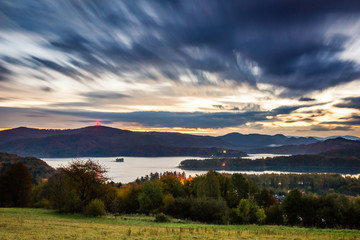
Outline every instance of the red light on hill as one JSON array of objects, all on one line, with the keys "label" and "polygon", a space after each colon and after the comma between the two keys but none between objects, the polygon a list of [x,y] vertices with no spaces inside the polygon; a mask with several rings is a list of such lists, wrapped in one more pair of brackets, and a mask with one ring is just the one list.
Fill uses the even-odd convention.
[{"label": "red light on hill", "polygon": [[96,121],[96,126],[101,126],[101,125],[100,121]]}]

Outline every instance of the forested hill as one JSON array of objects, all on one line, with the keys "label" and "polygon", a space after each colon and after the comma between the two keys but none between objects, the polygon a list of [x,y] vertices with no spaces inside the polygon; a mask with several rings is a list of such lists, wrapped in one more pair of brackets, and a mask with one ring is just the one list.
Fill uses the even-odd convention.
[{"label": "forested hill", "polygon": [[[217,158],[201,160],[197,160],[193,159],[185,160],[180,163],[180,168],[186,170],[215,170],[238,171],[274,171],[293,172],[314,173],[312,172],[322,173],[360,174],[360,158],[352,155],[350,156],[341,156],[341,152],[331,151],[333,152],[327,152],[323,154],[313,155],[304,155],[282,156],[271,158],[266,158],[253,160],[241,158]],[[351,152],[357,152],[357,156],[360,151],[359,149],[352,149]]]},{"label": "forested hill", "polygon": [[349,140],[339,137],[338,138],[330,139],[320,142],[313,143],[311,144],[291,145],[276,147],[272,147],[264,148],[249,150],[248,153],[263,153],[284,154],[316,154],[328,151],[331,151],[343,149],[344,150],[349,149],[360,148],[360,141]]},{"label": "forested hill", "polygon": [[39,183],[42,179],[50,177],[51,175],[55,170],[54,168],[50,167],[47,163],[40,159],[33,157],[21,157],[17,155],[13,154],[6,153],[0,152],[0,174],[5,171],[5,169],[9,167],[13,164],[21,162],[27,166],[33,178],[35,183]]},{"label": "forested hill", "polygon": [[[230,154],[236,154],[236,156],[246,156],[246,153],[239,151],[232,151],[228,150],[231,145],[215,137],[173,133],[143,132],[136,132],[101,126],[94,126],[70,130],[56,130],[36,129],[20,128],[8,130],[0,132],[0,151],[16,153],[22,156],[49,157],[82,157],[91,156],[95,157],[120,156],[146,156],[150,157],[167,156],[233,156]],[[226,154],[223,153],[226,149]]]},{"label": "forested hill", "polygon": [[[14,153],[23,156],[48,157],[85,157],[92,156],[96,157],[115,156],[121,155],[126,156],[200,156],[209,157],[213,155],[225,157],[232,156],[245,156],[244,152],[257,153],[280,153],[291,154],[316,153],[346,147],[355,143],[360,144],[358,141],[332,139],[321,142],[312,137],[288,137],[280,134],[274,135],[250,134],[231,133],[226,135],[217,137],[165,132],[135,132],[102,126],[92,126],[76,129],[59,130],[47,129],[36,129],[23,127],[0,131],[0,151]],[[228,154],[219,154],[225,150]],[[239,151],[229,151],[229,149],[234,149]]]},{"label": "forested hill", "polygon": [[277,146],[292,145],[309,144],[318,142],[320,141],[312,137],[288,137],[281,134],[272,135],[256,134],[242,134],[234,132],[220,137],[223,140],[227,142],[232,144],[237,147],[244,150],[265,147],[272,147]]}]

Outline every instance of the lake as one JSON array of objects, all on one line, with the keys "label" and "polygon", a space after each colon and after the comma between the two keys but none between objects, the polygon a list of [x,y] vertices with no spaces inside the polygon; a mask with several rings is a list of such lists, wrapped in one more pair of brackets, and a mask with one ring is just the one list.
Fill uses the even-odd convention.
[{"label": "lake", "polygon": [[[175,172],[173,171],[181,172],[185,172],[186,176],[194,176],[206,173],[208,171],[182,170],[178,167],[181,161],[188,159],[203,159],[205,158],[194,157],[188,156],[190,157],[123,157],[119,156],[120,158],[124,158],[124,162],[115,162],[117,157],[93,157],[71,158],[42,158],[47,164],[55,168],[68,165],[68,163],[76,159],[83,160],[91,159],[97,161],[105,167],[108,171],[108,177],[110,177],[112,181],[117,182],[126,183],[134,181],[139,177],[148,175],[155,172],[162,173],[168,171]],[[220,172],[233,173],[255,174],[272,173],[288,173],[290,172],[270,171],[222,171]],[[279,156],[283,156],[285,155],[267,154],[251,154],[246,158],[254,159]],[[345,175],[359,178],[360,174],[356,175]]]},{"label": "lake", "polygon": [[[97,161],[105,167],[108,171],[108,176],[115,182],[127,183],[136,180],[137,177],[148,175],[155,172],[162,173],[168,171],[175,172],[173,171],[181,172],[185,172],[187,178],[189,175],[194,176],[197,174],[203,174],[208,171],[204,171],[182,170],[178,167],[181,161],[188,159],[203,159],[201,158],[188,156],[190,157],[124,157],[118,156],[124,158],[124,162],[115,162],[116,157],[92,157],[70,158],[42,158],[47,164],[55,168],[68,165],[68,163],[76,159],[80,160],[84,160],[91,159]],[[248,158],[253,159],[265,157],[269,157],[280,156],[273,154],[249,154]],[[255,174],[268,173],[274,173],[271,171],[260,172],[248,171],[244,172],[240,172],[241,173]],[[233,171],[229,171],[229,173],[233,173]]]}]

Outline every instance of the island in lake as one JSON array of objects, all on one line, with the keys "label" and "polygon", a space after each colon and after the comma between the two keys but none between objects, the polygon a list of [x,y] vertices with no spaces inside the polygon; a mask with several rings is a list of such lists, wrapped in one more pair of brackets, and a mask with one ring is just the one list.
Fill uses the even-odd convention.
[{"label": "island in lake", "polygon": [[330,151],[318,154],[306,155],[281,156],[270,158],[265,158],[253,160],[244,158],[213,158],[201,160],[193,159],[184,160],[180,163],[179,167],[184,170],[209,170],[242,171],[272,171],[295,172],[306,172],[310,173],[314,172],[323,173],[331,173],[354,174],[360,173],[360,148],[350,149],[346,151],[342,150],[338,150]]}]

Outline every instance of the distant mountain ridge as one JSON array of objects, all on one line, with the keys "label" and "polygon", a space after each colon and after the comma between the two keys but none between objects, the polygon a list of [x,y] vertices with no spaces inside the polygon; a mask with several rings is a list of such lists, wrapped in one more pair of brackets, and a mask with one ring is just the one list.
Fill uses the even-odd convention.
[{"label": "distant mountain ridge", "polygon": [[360,141],[355,141],[342,138],[338,136],[338,138],[329,139],[324,141],[310,144],[280,146],[280,147],[263,148],[255,149],[250,150],[249,153],[261,153],[284,154],[315,154],[332,151],[339,150],[353,149],[360,148]]},{"label": "distant mountain ridge", "polygon": [[121,155],[126,156],[202,156],[220,155],[222,156],[235,154],[237,156],[246,156],[246,153],[238,150],[228,150],[224,152],[223,149],[228,149],[231,145],[216,137],[204,136],[199,136],[187,134],[171,133],[149,132],[136,132],[101,126],[93,126],[78,129],[64,130],[32,129],[23,127],[0,132],[0,151],[9,152],[24,156],[49,157],[64,157],[117,156]]},{"label": "distant mountain ridge", "polygon": [[[38,129],[22,127],[0,131],[0,151],[9,152],[24,156],[49,157],[68,157],[109,156],[191,156],[204,156],[218,155],[223,150],[235,149],[230,154],[241,156],[246,155],[243,151],[251,153],[278,153],[285,154],[308,153],[317,153],[321,150],[327,151],[335,149],[334,147],[322,147],[322,142],[313,137],[288,137],[281,134],[272,135],[232,133],[217,137],[165,132],[136,132],[103,126],[91,126],[83,128],[61,130],[45,129]],[[309,144],[321,144],[319,145],[309,146]]]},{"label": "distant mountain ridge", "polygon": [[313,137],[288,137],[284,135],[280,134],[273,135],[251,134],[246,135],[238,133],[232,133],[219,137],[223,140],[232,144],[238,148],[245,149],[251,149],[263,147],[277,146],[288,145],[295,145],[315,143],[319,141]]},{"label": "distant mountain ridge", "polygon": [[313,137],[318,140],[323,141],[330,139],[332,139],[340,137],[348,140],[352,140],[356,141],[360,140],[360,138],[356,136],[348,135],[341,136],[337,135],[339,136],[331,136],[323,138],[321,137]]}]

